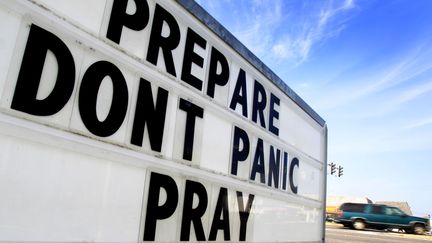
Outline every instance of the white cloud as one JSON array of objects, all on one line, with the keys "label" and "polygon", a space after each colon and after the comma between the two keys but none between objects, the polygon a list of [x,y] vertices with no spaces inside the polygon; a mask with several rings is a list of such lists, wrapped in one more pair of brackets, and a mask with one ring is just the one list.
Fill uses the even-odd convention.
[{"label": "white cloud", "polygon": [[[326,39],[334,36],[342,31],[348,18],[345,14],[355,7],[354,0],[336,1],[322,1],[318,2],[313,0],[289,1],[276,0],[232,1],[227,0],[211,1],[200,0],[199,2],[209,10],[211,14],[221,21],[236,37],[266,63],[282,63],[286,66],[294,67],[304,62],[309,57],[314,46]],[[232,14],[226,14],[229,10]]]},{"label": "white cloud", "polygon": [[[331,0],[326,6],[319,8],[319,13],[312,11],[306,16],[295,16],[302,20],[301,22],[294,18],[288,23],[295,26],[292,31],[286,33],[274,41],[272,49],[274,55],[278,62],[291,59],[295,67],[307,60],[313,47],[320,42],[337,35],[344,29],[347,18],[343,17],[344,13],[355,6],[353,0],[345,0],[341,5],[334,4]],[[318,18],[314,17],[318,14]]]},{"label": "white cloud", "polygon": [[[406,54],[392,58],[387,58],[385,63],[380,65],[378,64],[371,65],[359,73],[349,77],[350,82],[340,82],[340,80],[336,79],[338,87],[333,91],[328,87],[331,90],[325,94],[325,99],[321,97],[322,102],[317,103],[318,109],[327,110],[348,106],[355,102],[360,101],[377,94],[382,94],[404,84],[405,88],[387,95],[387,100],[381,104],[381,111],[393,111],[395,106],[411,100],[427,92],[432,91],[432,83],[421,84],[417,87],[411,87],[410,81],[417,80],[423,75],[432,70],[432,62],[429,60],[432,55],[432,51],[428,51],[427,45],[420,44],[413,48]],[[378,110],[378,107],[374,107],[374,110]]]},{"label": "white cloud", "polygon": [[432,124],[432,117],[428,117],[430,118],[426,118],[422,120],[414,122],[415,123],[410,124],[405,127],[407,129],[413,129],[422,127],[427,126]]},{"label": "white cloud", "polygon": [[328,8],[324,9],[321,11],[318,23],[318,26],[325,26],[330,19],[336,15],[340,13],[351,9],[355,7],[354,0],[345,0],[341,5],[334,7],[331,6],[331,1]]},{"label": "white cloud", "polygon": [[432,69],[432,63],[424,60],[430,57],[425,51],[423,47],[418,47],[412,51],[409,55],[400,59],[399,62],[394,63],[391,67],[389,67],[382,77],[376,80],[368,85],[357,94],[363,96],[379,91],[393,87],[398,84],[403,83],[410,80],[415,77],[420,75],[429,70]]},{"label": "white cloud", "polygon": [[282,14],[282,2],[279,0],[277,1],[253,1],[250,6],[243,6],[242,15],[236,18],[236,26],[233,34],[238,37],[240,41],[253,51],[257,55],[261,57],[265,55],[270,51],[273,44],[277,29],[283,22],[284,18]]},{"label": "white cloud", "polygon": [[[360,133],[356,130],[349,134],[349,137],[344,137],[340,136],[338,140],[345,139],[345,141],[338,141],[329,145],[329,151],[331,151],[332,155],[349,155],[354,156],[359,155],[382,154],[398,152],[416,151],[423,150],[432,150],[432,144],[430,143],[431,135],[430,133],[417,134],[415,135],[405,134],[401,135],[401,131],[396,133],[391,129],[381,128],[383,129],[371,128],[366,130],[362,129],[363,133]],[[432,119],[430,119],[428,123],[420,124],[422,126],[432,123]]]},{"label": "white cloud", "polygon": [[405,91],[397,97],[396,101],[395,102],[396,104],[400,104],[405,103],[409,101],[413,100],[420,96],[430,92],[432,91],[432,82],[428,82],[414,87]]},{"label": "white cloud", "polygon": [[[275,44],[272,48],[272,53],[278,58],[287,59],[285,58],[290,58],[292,56],[292,52],[290,52],[290,48],[287,48],[286,43],[285,45],[282,43],[278,43],[280,44]],[[287,41],[289,41],[288,39]]]}]

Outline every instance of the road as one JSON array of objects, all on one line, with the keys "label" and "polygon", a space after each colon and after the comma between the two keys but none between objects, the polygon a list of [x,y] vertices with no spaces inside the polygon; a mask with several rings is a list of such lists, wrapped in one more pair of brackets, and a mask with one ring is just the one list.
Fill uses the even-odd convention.
[{"label": "road", "polygon": [[344,243],[348,242],[375,243],[408,243],[406,242],[415,243],[428,243],[432,242],[432,236],[422,236],[381,231],[374,230],[370,230],[358,231],[344,228],[337,224],[326,224],[326,243]]}]

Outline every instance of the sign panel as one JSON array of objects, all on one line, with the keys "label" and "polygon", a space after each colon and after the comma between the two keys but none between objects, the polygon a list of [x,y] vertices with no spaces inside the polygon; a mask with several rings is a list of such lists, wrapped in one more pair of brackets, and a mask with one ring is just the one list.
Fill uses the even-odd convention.
[{"label": "sign panel", "polygon": [[319,242],[323,240],[323,222],[325,209],[326,129],[324,121],[273,74],[258,60],[239,47],[239,43],[195,3],[191,1],[118,0],[76,1],[37,0],[7,1],[0,2],[0,141],[2,149],[0,160],[0,241],[51,241],[134,242],[151,241],[174,242],[178,241]]}]

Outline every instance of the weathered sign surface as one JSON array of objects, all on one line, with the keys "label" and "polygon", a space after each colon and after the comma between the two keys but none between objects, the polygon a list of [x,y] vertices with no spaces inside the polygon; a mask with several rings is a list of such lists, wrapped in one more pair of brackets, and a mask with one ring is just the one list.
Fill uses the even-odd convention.
[{"label": "weathered sign surface", "polygon": [[254,242],[297,241],[318,242],[322,240],[325,204],[326,128],[324,121],[274,74],[193,1],[115,0],[79,0],[69,1],[47,0],[5,0],[0,2],[0,232],[0,241],[112,242],[243,241]]}]

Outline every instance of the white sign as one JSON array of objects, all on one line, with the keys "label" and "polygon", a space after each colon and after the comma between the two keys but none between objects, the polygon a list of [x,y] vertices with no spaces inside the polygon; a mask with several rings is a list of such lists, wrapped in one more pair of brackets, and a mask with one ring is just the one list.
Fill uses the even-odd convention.
[{"label": "white sign", "polygon": [[326,127],[322,120],[305,104],[293,101],[287,94],[287,87],[277,85],[238,50],[225,43],[218,34],[198,20],[199,16],[211,18],[192,1],[181,2],[141,0],[56,1],[52,0],[22,1],[6,1],[0,2],[0,106],[0,141],[2,149],[0,160],[0,241],[90,241],[94,242],[191,241],[246,241],[250,242],[299,241],[321,241],[323,233],[326,155]]}]

